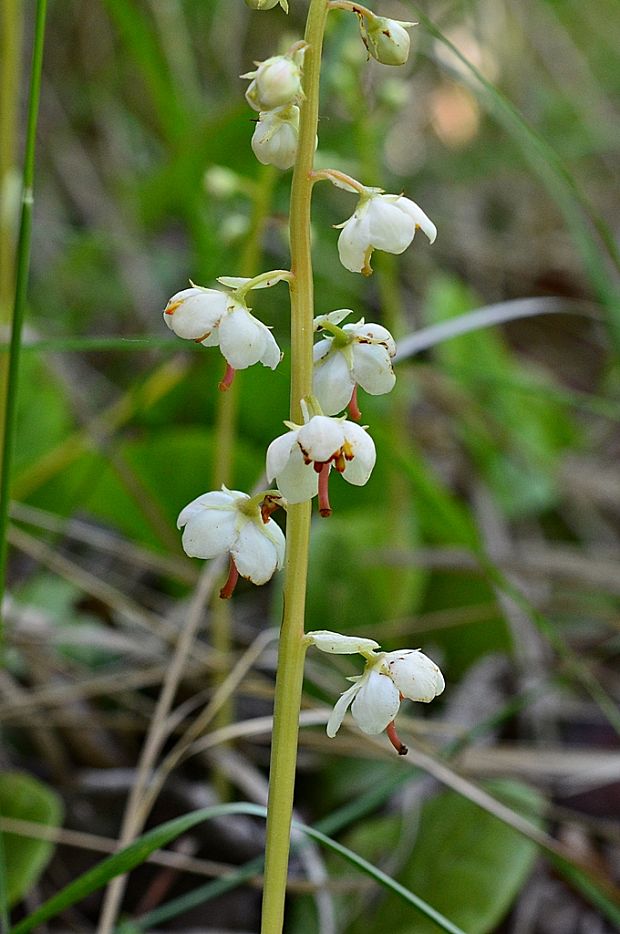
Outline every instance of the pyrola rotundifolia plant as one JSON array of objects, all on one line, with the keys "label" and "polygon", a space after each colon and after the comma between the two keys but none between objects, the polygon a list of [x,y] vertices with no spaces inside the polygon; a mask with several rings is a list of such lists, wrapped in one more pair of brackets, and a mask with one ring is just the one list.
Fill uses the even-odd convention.
[{"label": "pyrola rotundifolia plant", "polygon": [[[293,167],[289,224],[291,251],[290,270],[267,271],[251,278],[220,276],[218,288],[193,284],[172,296],[162,315],[177,336],[219,349],[226,362],[220,390],[228,391],[237,371],[259,363],[274,370],[282,359],[278,339],[266,322],[251,314],[251,292],[287,282],[291,307],[291,408],[284,433],[272,440],[266,453],[266,475],[273,488],[251,494],[225,488],[201,493],[179,513],[184,550],[199,559],[228,555],[230,574],[219,595],[230,598],[240,575],[260,586],[285,567],[284,604],[275,694],[262,925],[262,934],[280,934],[282,929],[304,657],[308,645],[331,654],[358,653],[365,661],[364,669],[337,701],[327,726],[328,736],[335,737],[350,707],[354,725],[367,735],[385,732],[400,755],[408,751],[396,732],[394,720],[403,699],[428,703],[445,689],[439,667],[417,649],[382,652],[377,642],[325,630],[305,634],[304,617],[311,511],[316,496],[321,517],[330,516],[329,485],[334,472],[354,487],[367,483],[377,459],[371,426],[362,425],[358,390],[374,395],[389,393],[396,383],[392,363],[397,345],[384,326],[355,319],[354,309],[323,310],[329,296],[320,296],[320,310],[315,310],[310,233],[310,198],[315,184],[325,180],[355,196],[351,216],[338,225],[337,253],[345,269],[369,277],[373,251],[404,253],[420,228],[432,244],[438,231],[423,209],[402,193],[394,194],[366,185],[337,169],[313,169],[318,127],[319,83],[323,39],[328,13],[339,10],[356,15],[361,36],[369,55],[385,65],[398,66],[408,60],[411,24],[388,19],[348,0],[310,0],[305,35],[283,54],[271,55],[241,77],[249,81],[244,97],[257,116],[250,144],[258,161],[285,171]],[[287,0],[244,0],[253,11],[288,10]],[[286,510],[286,539],[271,515],[280,507]]]}]

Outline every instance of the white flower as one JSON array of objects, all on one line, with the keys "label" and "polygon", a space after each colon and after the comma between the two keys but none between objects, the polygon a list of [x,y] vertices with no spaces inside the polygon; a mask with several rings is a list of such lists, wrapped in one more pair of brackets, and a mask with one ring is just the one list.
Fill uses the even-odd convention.
[{"label": "white flower", "polygon": [[341,262],[348,270],[368,275],[372,273],[370,261],[373,250],[377,249],[396,254],[402,253],[411,243],[417,228],[421,228],[432,244],[437,236],[436,227],[418,205],[402,195],[382,194],[381,189],[363,188],[354,214],[340,226],[341,232],[338,242],[338,249]]},{"label": "white flower", "polygon": [[389,652],[377,651],[378,645],[374,641],[326,631],[309,632],[305,640],[307,644],[313,644],[322,651],[334,654],[346,654],[359,653],[366,659],[366,667],[363,675],[348,679],[354,682],[352,687],[343,693],[337,702],[327,724],[327,734],[331,737],[335,736],[349,707],[354,719],[361,730],[371,736],[387,730],[389,739],[400,754],[406,754],[407,749],[397,736],[393,722],[403,698],[428,704],[446,688],[443,676],[437,665],[419,650],[405,649]]},{"label": "white flower", "polygon": [[188,556],[206,559],[229,553],[231,561],[231,574],[221,596],[230,596],[239,574],[257,584],[264,584],[283,565],[285,549],[285,539],[280,527],[268,516],[280,503],[281,498],[272,492],[258,494],[253,497],[241,492],[222,487],[221,491],[208,492],[196,498],[181,511],[176,525],[179,529],[183,528],[182,546]]},{"label": "white flower", "polygon": [[299,120],[300,112],[298,107],[294,105],[288,105],[277,109],[261,112],[251,142],[252,149],[258,161],[265,165],[270,164],[282,170],[287,170],[293,166],[296,158],[299,130]]},{"label": "white flower", "polygon": [[314,329],[330,333],[313,347],[314,364],[313,393],[325,414],[334,415],[348,406],[350,416],[356,420],[361,417],[357,404],[357,384],[371,395],[380,395],[391,391],[396,379],[390,360],[395,355],[396,345],[388,330],[377,324],[366,324],[363,318],[355,324],[348,324],[340,328],[339,323],[352,312],[348,309],[341,309],[314,319]]},{"label": "white flower", "polygon": [[[236,290],[241,288],[241,292],[228,292],[196,286],[181,291],[172,296],[163,313],[166,324],[180,337],[193,340],[208,347],[218,346],[227,362],[226,374],[219,388],[229,388],[236,370],[244,369],[258,362],[272,369],[276,368],[281,359],[281,352],[269,328],[252,315],[246,304],[242,287],[252,280],[222,277],[218,281]],[[279,270],[271,280],[257,284],[256,288],[266,287],[275,284],[283,278]]]},{"label": "white flower", "polygon": [[351,484],[359,486],[366,484],[375,464],[376,454],[374,443],[363,427],[344,419],[315,415],[302,426],[286,422],[291,430],[273,441],[267,450],[266,470],[270,482],[275,478],[281,492],[290,503],[301,503],[319,494],[319,509],[322,516],[331,515],[328,493],[328,478],[332,466]]},{"label": "white flower", "polygon": [[258,111],[267,111],[279,107],[294,103],[302,97],[301,72],[300,64],[303,53],[303,48],[297,48],[294,55],[280,55],[271,57],[261,63],[257,63],[257,70],[240,76],[252,80],[246,92],[246,99],[252,108]]},{"label": "white flower", "polygon": [[383,64],[396,66],[404,64],[407,60],[410,48],[410,38],[406,30],[416,24],[376,16],[371,13],[364,17],[360,17],[360,28],[363,41],[368,51],[375,59]]}]

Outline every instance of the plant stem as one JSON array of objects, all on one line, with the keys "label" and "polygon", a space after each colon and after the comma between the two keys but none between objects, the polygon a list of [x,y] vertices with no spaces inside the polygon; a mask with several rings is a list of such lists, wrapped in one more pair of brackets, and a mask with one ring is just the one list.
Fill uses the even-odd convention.
[{"label": "plant stem", "polygon": [[[284,608],[280,639],[275,693],[267,826],[265,874],[261,934],[281,934],[283,923],[297,754],[299,712],[301,701],[305,649],[303,641],[311,507],[311,502],[289,506],[287,520],[287,545],[284,594]],[[328,0],[311,0],[304,38],[308,45],[305,53],[303,85],[305,96],[301,109],[298,151],[292,182],[290,216],[291,268],[294,277],[290,284],[291,304],[291,383],[290,416],[292,421],[302,423],[301,400],[312,392],[312,356],[314,307],[312,262],[310,236],[312,174],[318,118],[321,53],[324,30],[329,7]]]},{"label": "plant stem", "polygon": [[21,343],[26,304],[32,226],[34,166],[36,132],[40,95],[47,0],[37,0],[27,121],[19,235],[16,254],[15,291],[4,413],[4,425],[0,477],[0,647],[4,637],[2,608],[5,586],[8,545],[7,531],[10,490],[10,478],[17,422],[17,394]]}]

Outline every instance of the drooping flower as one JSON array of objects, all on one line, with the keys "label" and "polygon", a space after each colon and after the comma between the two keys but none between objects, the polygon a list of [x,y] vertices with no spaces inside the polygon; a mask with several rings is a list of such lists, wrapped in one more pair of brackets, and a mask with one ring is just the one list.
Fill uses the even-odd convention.
[{"label": "drooping flower", "polygon": [[401,756],[407,753],[407,748],[398,737],[394,723],[402,699],[428,703],[444,691],[445,683],[442,673],[436,664],[419,650],[405,649],[389,652],[380,651],[378,643],[368,639],[346,636],[331,631],[317,631],[306,634],[306,643],[330,654],[360,654],[367,660],[363,675],[350,678],[354,685],[344,692],[336,703],[327,725],[327,736],[334,737],[339,729],[349,707],[358,726],[365,733],[373,735],[386,731],[391,742]]},{"label": "drooping flower", "polygon": [[300,109],[295,105],[288,105],[272,110],[260,112],[259,117],[251,142],[252,149],[258,161],[265,165],[270,164],[282,170],[287,170],[293,166],[296,158],[299,132],[299,123]]},{"label": "drooping flower", "polygon": [[245,95],[248,103],[256,111],[265,111],[295,103],[302,98],[302,75],[301,66],[306,43],[301,42],[294,45],[288,54],[273,56],[257,64],[256,70],[240,76],[251,81]]},{"label": "drooping flower", "polygon": [[230,597],[240,574],[256,584],[265,584],[283,564],[285,549],[285,538],[280,528],[269,515],[283,502],[277,491],[268,491],[251,497],[243,492],[228,489],[223,486],[221,490],[208,492],[196,498],[181,511],[177,521],[177,528],[183,528],[182,544],[187,556],[207,559],[230,553],[230,571],[228,580],[220,593],[220,597]]},{"label": "drooping flower", "polygon": [[355,324],[346,324],[342,328],[337,325],[353,311],[347,309],[341,309],[314,319],[314,329],[329,334],[314,345],[313,392],[325,414],[333,416],[348,406],[350,416],[357,421],[361,416],[357,403],[357,385],[372,395],[382,395],[392,390],[396,379],[390,360],[395,355],[396,345],[389,331],[379,324],[366,324],[363,318]]},{"label": "drooping flower", "polygon": [[418,228],[422,229],[432,244],[436,238],[437,228],[417,204],[402,195],[384,194],[381,189],[360,186],[358,203],[354,213],[349,219],[339,226],[341,231],[338,241],[338,249],[341,262],[348,270],[368,276],[373,272],[370,263],[372,252],[376,249],[399,255],[410,245]]},{"label": "drooping flower", "polygon": [[228,388],[232,382],[235,370],[244,369],[258,362],[272,369],[276,368],[281,359],[281,352],[269,328],[254,316],[246,304],[245,295],[251,288],[270,287],[290,275],[286,271],[278,270],[273,273],[263,274],[253,286],[248,284],[255,281],[244,278],[221,277],[217,280],[234,291],[229,292],[196,286],[181,291],[172,296],[162,315],[168,327],[180,337],[194,341],[208,347],[219,346],[227,362],[226,374],[219,387],[223,389]]},{"label": "drooping flower", "polygon": [[298,503],[306,501],[318,494],[320,515],[328,517],[331,513],[328,491],[329,474],[332,467],[353,485],[360,486],[367,482],[376,461],[376,453],[374,443],[364,428],[348,420],[318,415],[307,418],[307,407],[304,412],[305,424],[301,426],[290,422],[284,422],[291,430],[272,441],[267,451],[266,468],[269,482],[276,478],[278,487],[289,503]]},{"label": "drooping flower", "polygon": [[360,27],[362,39],[370,55],[383,64],[395,66],[404,64],[408,59],[410,48],[410,39],[407,29],[417,24],[410,22],[404,22],[374,15],[369,10],[363,15],[359,15]]}]

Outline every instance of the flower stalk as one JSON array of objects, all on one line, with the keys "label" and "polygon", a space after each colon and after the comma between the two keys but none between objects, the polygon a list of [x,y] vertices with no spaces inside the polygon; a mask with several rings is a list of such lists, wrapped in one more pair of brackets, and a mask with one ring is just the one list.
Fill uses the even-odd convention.
[{"label": "flower stalk", "polygon": [[[287,522],[287,545],[285,565],[284,608],[280,639],[275,695],[267,826],[265,877],[261,926],[261,934],[278,934],[282,931],[289,853],[298,739],[298,726],[305,652],[304,629],[311,501],[289,506]],[[290,419],[300,424],[303,420],[301,400],[312,394],[314,294],[310,235],[312,175],[318,119],[320,71],[322,43],[329,6],[328,0],[311,0],[304,39],[306,43],[298,147],[292,182],[290,214],[291,270],[291,378]]]}]

